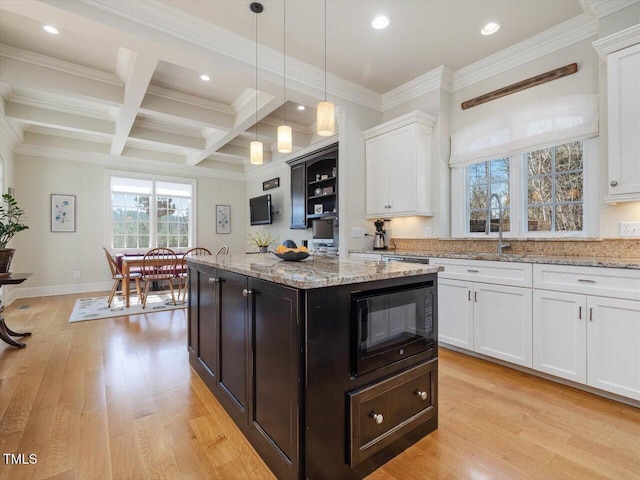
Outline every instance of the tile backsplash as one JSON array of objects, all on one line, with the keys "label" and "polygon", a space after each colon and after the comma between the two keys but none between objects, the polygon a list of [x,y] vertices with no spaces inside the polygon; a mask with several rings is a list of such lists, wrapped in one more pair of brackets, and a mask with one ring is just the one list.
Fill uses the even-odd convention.
[{"label": "tile backsplash", "polygon": [[[631,258],[640,257],[640,239],[530,239],[524,240],[504,239],[512,245],[503,252],[508,254],[561,256],[580,257],[598,257]],[[420,238],[416,239],[400,238],[391,238],[391,247],[395,246],[396,250],[409,251],[442,252],[455,253],[495,253],[497,246],[497,239],[438,239]]]}]

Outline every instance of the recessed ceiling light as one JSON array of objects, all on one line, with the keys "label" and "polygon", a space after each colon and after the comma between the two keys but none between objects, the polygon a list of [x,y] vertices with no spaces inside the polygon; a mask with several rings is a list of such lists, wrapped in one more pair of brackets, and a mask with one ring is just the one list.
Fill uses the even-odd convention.
[{"label": "recessed ceiling light", "polygon": [[490,35],[496,33],[501,28],[501,24],[497,22],[491,22],[487,24],[481,29],[481,34],[484,35]]},{"label": "recessed ceiling light", "polygon": [[203,73],[200,77],[201,80],[206,81],[210,81],[210,77],[208,75],[204,74]]},{"label": "recessed ceiling light", "polygon": [[44,25],[43,28],[45,31],[51,34],[55,34],[55,35],[59,34],[59,30],[55,27],[51,25]]},{"label": "recessed ceiling light", "polygon": [[376,29],[383,29],[385,28],[389,25],[390,21],[388,17],[384,16],[377,16],[372,22],[372,27]]},{"label": "recessed ceiling light", "polygon": [[303,111],[305,110],[305,106],[303,105],[298,105],[297,108],[299,111]]}]

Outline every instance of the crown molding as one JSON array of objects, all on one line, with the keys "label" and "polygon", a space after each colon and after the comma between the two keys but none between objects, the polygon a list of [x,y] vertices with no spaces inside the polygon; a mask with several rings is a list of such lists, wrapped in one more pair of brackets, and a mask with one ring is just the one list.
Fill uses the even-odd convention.
[{"label": "crown molding", "polygon": [[[79,0],[83,3],[152,29],[248,64],[255,65],[255,42],[219,27],[155,0],[148,0],[144,2],[114,2],[110,0]],[[381,94],[348,80],[329,74],[327,74],[327,93],[381,112]],[[292,57],[287,57],[288,82],[295,81],[312,88],[314,96],[319,97],[324,94],[324,71]],[[283,53],[260,44],[259,53],[261,70],[281,76],[284,65]]]},{"label": "crown molding", "polygon": [[141,127],[149,129],[168,133],[177,134],[203,140],[204,136],[201,129],[189,128],[185,126],[179,126],[173,123],[164,122],[157,118],[148,117],[140,118],[139,115],[134,124],[134,127]]},{"label": "crown molding", "polygon": [[362,134],[366,140],[368,139],[385,133],[414,123],[420,123],[429,127],[433,128],[438,120],[435,116],[419,111],[414,111],[384,123],[363,131]]},{"label": "crown molding", "polygon": [[435,90],[442,89],[451,92],[453,73],[449,68],[443,65],[404,84],[383,94],[382,97],[382,110],[386,111],[408,101]]},{"label": "crown molding", "polygon": [[4,44],[0,44],[0,56],[9,58],[24,62],[86,78],[115,86],[122,87],[123,85],[115,74],[110,73],[88,67],[83,66],[61,60],[21,49]]},{"label": "crown molding", "polygon": [[612,14],[618,11],[633,5],[639,2],[639,0],[578,0],[585,13],[597,19],[599,19]]},{"label": "crown molding", "polygon": [[149,85],[147,89],[146,94],[157,96],[182,103],[188,104],[207,109],[212,110],[231,115],[235,113],[232,107],[223,103],[217,102],[204,98],[180,92],[155,85]]},{"label": "crown molding", "polygon": [[624,30],[592,42],[592,44],[599,56],[606,64],[607,61],[607,56],[612,53],[636,44],[640,42],[640,23]]},{"label": "crown molding", "polygon": [[530,62],[546,55],[597,35],[598,31],[598,22],[584,13],[558,25],[472,64],[454,72],[454,92],[473,84]]},{"label": "crown molding", "polygon": [[35,107],[58,112],[72,114],[100,120],[113,121],[113,118],[107,113],[102,111],[89,109],[83,106],[74,105],[74,98],[65,98],[65,103],[58,102],[53,100],[47,100],[39,99],[17,95],[13,90],[5,97],[8,102],[22,105]]},{"label": "crown molding", "polygon": [[14,152],[21,155],[31,157],[40,157],[48,159],[64,160],[101,165],[111,168],[138,169],[155,173],[163,173],[171,175],[193,175],[203,177],[218,178],[241,181],[245,181],[245,174],[241,172],[232,172],[210,168],[194,166],[189,166],[185,164],[166,164],[156,161],[127,156],[120,156],[91,152],[85,152],[23,144],[18,146]]},{"label": "crown molding", "polygon": [[7,145],[11,151],[15,153],[17,149],[24,139],[24,132],[18,125],[14,126],[3,114],[0,117],[0,144]]},{"label": "crown molding", "polygon": [[49,127],[45,127],[38,125],[27,125],[24,131],[30,133],[77,140],[99,144],[110,144],[113,137],[113,135],[108,134],[86,133],[60,128]]}]

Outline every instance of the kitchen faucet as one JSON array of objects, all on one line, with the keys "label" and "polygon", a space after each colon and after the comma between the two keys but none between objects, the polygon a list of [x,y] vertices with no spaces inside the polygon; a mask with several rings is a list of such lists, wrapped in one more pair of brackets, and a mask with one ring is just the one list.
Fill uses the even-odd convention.
[{"label": "kitchen faucet", "polygon": [[494,198],[497,200],[499,211],[498,241],[497,248],[497,254],[501,255],[504,248],[510,247],[510,243],[503,243],[502,239],[503,231],[503,210],[500,199],[499,195],[494,193],[490,195],[488,209],[487,229],[486,227],[485,232],[488,236],[490,229],[490,219],[491,205]]}]

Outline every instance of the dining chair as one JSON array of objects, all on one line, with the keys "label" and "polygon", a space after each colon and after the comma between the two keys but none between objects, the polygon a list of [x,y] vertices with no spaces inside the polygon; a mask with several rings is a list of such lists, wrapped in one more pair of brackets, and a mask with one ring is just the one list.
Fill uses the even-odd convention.
[{"label": "dining chair", "polygon": [[115,260],[107,249],[104,246],[103,249],[107,258],[112,277],[114,281],[108,300],[108,306],[109,308],[119,284],[122,283],[123,287],[129,288],[129,285],[124,283],[124,282],[132,279],[135,280],[136,288],[139,299],[141,299],[141,289],[140,287],[141,273],[129,273],[128,280],[125,277],[122,273]]},{"label": "dining chair", "polygon": [[[186,298],[186,293],[188,285],[187,281],[188,275],[188,269],[185,264],[184,268],[177,270],[178,286],[178,303],[180,300],[180,296],[182,292],[183,298],[183,302]],[[195,247],[188,250],[184,253],[184,257],[208,255],[212,255],[210,251],[203,247]]]},{"label": "dining chair", "polygon": [[176,276],[177,262],[177,256],[173,250],[163,247],[159,247],[150,250],[144,255],[142,265],[142,273],[141,280],[145,283],[142,298],[142,303],[143,309],[145,308],[149,290],[149,285],[154,282],[168,281],[171,294],[172,301],[175,306],[176,302],[173,286],[173,280]]},{"label": "dining chair", "polygon": [[216,257],[219,255],[228,255],[229,253],[229,247],[226,245],[224,245],[217,251],[216,256]]}]

